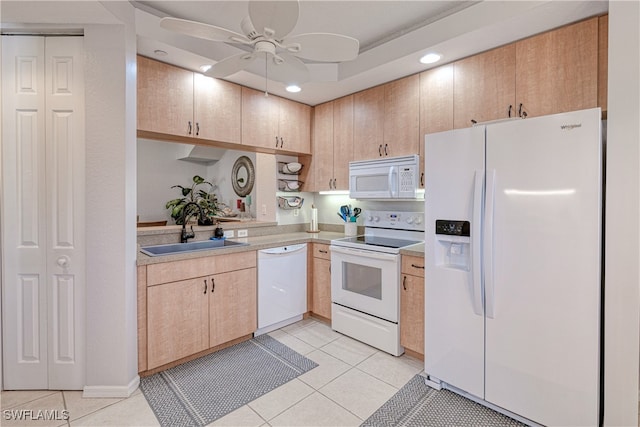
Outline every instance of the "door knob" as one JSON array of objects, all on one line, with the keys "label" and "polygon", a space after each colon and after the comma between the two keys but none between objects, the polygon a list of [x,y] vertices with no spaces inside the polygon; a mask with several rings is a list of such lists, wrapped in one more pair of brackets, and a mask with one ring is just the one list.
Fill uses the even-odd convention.
[{"label": "door knob", "polygon": [[59,267],[65,268],[69,267],[70,263],[70,259],[67,255],[63,255],[59,257],[58,257],[56,262]]}]

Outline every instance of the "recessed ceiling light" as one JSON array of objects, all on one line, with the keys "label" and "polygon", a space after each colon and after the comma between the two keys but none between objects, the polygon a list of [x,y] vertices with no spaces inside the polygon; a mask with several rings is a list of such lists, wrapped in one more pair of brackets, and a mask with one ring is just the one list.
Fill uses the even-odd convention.
[{"label": "recessed ceiling light", "polygon": [[301,89],[299,86],[295,85],[290,85],[286,87],[287,92],[296,93],[301,91]]},{"label": "recessed ceiling light", "polygon": [[210,65],[206,64],[208,65],[203,65],[199,67],[202,72],[205,73],[212,68],[212,65]]},{"label": "recessed ceiling light", "polygon": [[169,54],[166,51],[158,49],[156,49],[155,51],[154,49],[154,54],[158,56],[166,56]]},{"label": "recessed ceiling light", "polygon": [[429,53],[427,54],[426,54],[420,58],[420,62],[424,64],[429,64],[434,63],[440,60],[442,56],[436,53]]}]

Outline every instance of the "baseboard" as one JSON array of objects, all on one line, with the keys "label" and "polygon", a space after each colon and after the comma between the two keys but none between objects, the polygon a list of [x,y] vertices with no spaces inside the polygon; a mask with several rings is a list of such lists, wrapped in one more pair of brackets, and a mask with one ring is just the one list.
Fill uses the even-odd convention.
[{"label": "baseboard", "polygon": [[137,389],[140,383],[140,378],[137,374],[134,379],[129,384],[125,386],[85,386],[83,390],[83,398],[126,398],[132,395]]}]

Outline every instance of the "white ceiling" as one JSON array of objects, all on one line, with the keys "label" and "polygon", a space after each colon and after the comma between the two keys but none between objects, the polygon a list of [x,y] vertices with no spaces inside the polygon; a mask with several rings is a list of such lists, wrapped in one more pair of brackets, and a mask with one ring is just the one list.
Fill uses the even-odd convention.
[{"label": "white ceiling", "polygon": [[[311,81],[302,85],[301,93],[291,94],[285,91],[283,83],[272,81],[265,82],[262,65],[232,75],[227,80],[262,90],[266,88],[272,93],[313,105],[408,75],[587,17],[604,13],[609,9],[607,1],[451,1],[400,0],[390,1],[365,0],[345,1],[330,0],[316,1],[300,0],[300,14],[298,22],[291,35],[310,32],[332,32],[357,38],[360,42],[360,55],[354,60],[338,64],[310,63]],[[136,29],[140,54],[197,71],[200,65],[212,63],[241,52],[238,47],[180,35],[161,29],[158,22],[162,16],[171,16],[208,23],[241,33],[240,22],[247,14],[248,1],[161,1],[129,1],[136,9]],[[60,26],[81,22],[94,23],[113,23],[108,12],[110,2],[4,1],[0,3],[3,28],[18,23],[36,25],[54,24]],[[444,58],[438,65],[426,66],[417,61],[427,51],[438,51]],[[160,58],[153,52],[159,49],[169,54]]]}]

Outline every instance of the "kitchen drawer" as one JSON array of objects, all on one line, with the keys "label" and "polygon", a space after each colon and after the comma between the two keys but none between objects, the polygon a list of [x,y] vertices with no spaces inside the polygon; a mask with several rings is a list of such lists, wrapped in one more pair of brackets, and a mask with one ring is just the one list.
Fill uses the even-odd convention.
[{"label": "kitchen drawer", "polygon": [[166,283],[198,277],[205,276],[248,268],[256,267],[256,251],[249,251],[206,257],[202,257],[148,265],[147,268],[147,286],[152,286],[162,283]]},{"label": "kitchen drawer", "polygon": [[424,277],[424,267],[425,263],[424,261],[424,257],[411,256],[407,255],[402,255],[402,273],[405,274],[421,277]]},{"label": "kitchen drawer", "polygon": [[314,243],[313,246],[313,257],[325,259],[330,260],[330,258],[329,245],[324,244]]}]

